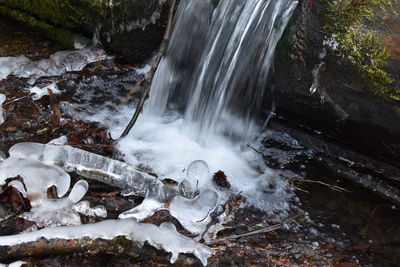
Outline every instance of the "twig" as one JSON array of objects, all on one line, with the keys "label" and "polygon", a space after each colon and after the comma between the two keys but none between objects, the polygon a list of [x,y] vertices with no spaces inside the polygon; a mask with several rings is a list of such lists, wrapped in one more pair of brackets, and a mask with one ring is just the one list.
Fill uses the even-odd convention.
[{"label": "twig", "polygon": [[196,222],[198,223],[203,222],[209,215],[212,209],[209,209],[205,217],[202,219]]},{"label": "twig", "polygon": [[344,188],[337,186],[322,182],[323,181],[318,181],[303,179],[290,179],[290,181],[297,182],[310,183],[319,184],[328,187],[333,190],[339,192],[345,192],[350,193],[352,192]]},{"label": "twig", "polygon": [[167,46],[169,41],[172,29],[172,25],[174,14],[175,7],[178,0],[172,0],[170,8],[168,21],[165,33],[156,59],[152,66],[152,69],[147,77],[144,85],[145,87],[143,94],[140,101],[137,106],[134,114],[124,131],[120,137],[121,138],[127,136],[132,128],[136,122],[139,115],[143,108],[145,102],[148,97],[155,72],[160,62],[166,51]]},{"label": "twig", "polygon": [[257,230],[242,234],[236,235],[232,235],[224,238],[212,240],[211,243],[216,243],[233,239],[237,239],[243,237],[245,237],[253,235],[265,233],[272,232],[279,229],[284,225],[294,221],[298,218],[303,216],[303,214],[299,214],[281,223],[274,225],[270,226]]},{"label": "twig", "polygon": [[60,126],[61,124],[61,114],[60,107],[59,107],[56,95],[53,93],[52,89],[48,88],[47,89],[49,94],[51,107],[53,112],[53,122],[56,126]]},{"label": "twig", "polygon": [[246,145],[257,153],[263,156],[264,158],[265,156],[264,152],[263,154],[260,150],[258,150],[252,146],[250,145]]},{"label": "twig", "polygon": [[28,97],[29,96],[24,96],[14,99],[11,100],[4,103],[3,106],[6,106],[12,103]]},{"label": "twig", "polygon": [[[113,147],[113,145],[111,144],[82,144],[68,143],[68,145],[69,145],[76,148],[102,148]],[[61,144],[62,145],[57,144],[53,144],[51,145],[60,146],[65,146]]]}]

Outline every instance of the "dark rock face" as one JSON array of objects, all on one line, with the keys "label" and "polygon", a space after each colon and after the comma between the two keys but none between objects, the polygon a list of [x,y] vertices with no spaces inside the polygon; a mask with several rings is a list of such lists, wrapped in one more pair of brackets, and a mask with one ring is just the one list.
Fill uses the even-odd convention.
[{"label": "dark rock face", "polygon": [[[301,1],[284,36],[277,50],[275,66],[275,91],[277,108],[276,113],[287,120],[307,127],[339,140],[359,151],[390,161],[397,165],[400,158],[400,102],[374,93],[374,89],[369,83],[362,79],[359,73],[353,67],[343,63],[340,58],[329,51],[325,57],[321,56],[325,48],[323,43],[326,35],[323,30],[327,6],[321,1]],[[391,56],[387,61],[385,68],[392,76],[397,84],[399,83],[398,69],[400,65],[397,46],[393,45],[390,41],[399,37],[391,32],[383,32],[379,32],[383,40],[387,40]],[[399,25],[399,19],[393,19],[392,25]]]},{"label": "dark rock face", "polygon": [[77,42],[91,44],[101,45],[109,51],[125,61],[139,63],[148,58],[161,43],[165,26],[166,17],[168,13],[167,0],[89,0],[67,0],[63,1],[53,0],[24,0],[20,1],[8,0],[0,0],[0,14],[7,16],[22,22],[34,28],[42,30],[47,36],[60,42],[67,47],[73,47]]}]

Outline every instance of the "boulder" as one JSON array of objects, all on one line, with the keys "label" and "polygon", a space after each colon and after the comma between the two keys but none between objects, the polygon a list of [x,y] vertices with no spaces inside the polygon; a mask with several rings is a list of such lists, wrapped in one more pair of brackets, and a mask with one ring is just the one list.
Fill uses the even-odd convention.
[{"label": "boulder", "polygon": [[167,0],[41,0],[0,0],[0,13],[30,25],[43,31],[50,37],[61,42],[64,46],[78,48],[84,45],[93,43],[104,47],[111,53],[115,53],[121,58],[127,61],[139,63],[148,58],[161,43],[168,9],[164,7]]},{"label": "boulder", "polygon": [[[390,0],[368,1],[341,1],[305,0],[300,2],[287,30],[278,47],[275,62],[275,94],[278,116],[284,120],[337,140],[344,145],[398,165],[400,157],[400,67],[399,34],[400,18],[395,13],[400,11],[400,3]],[[388,8],[382,10],[380,5],[372,5],[377,2]],[[374,15],[361,13],[373,10]],[[357,20],[352,22],[352,16],[357,16]],[[393,6],[387,6],[391,1]],[[331,8],[336,8],[337,13]]]}]

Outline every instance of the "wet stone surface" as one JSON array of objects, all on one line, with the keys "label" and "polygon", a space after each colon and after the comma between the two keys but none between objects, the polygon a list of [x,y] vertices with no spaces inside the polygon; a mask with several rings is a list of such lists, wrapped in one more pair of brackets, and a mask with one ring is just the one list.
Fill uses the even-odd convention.
[{"label": "wet stone surface", "polygon": [[48,40],[44,35],[37,31],[32,30],[23,25],[19,22],[10,19],[0,14],[0,57],[13,56],[17,56],[24,55],[34,60],[44,58],[53,53],[57,51],[63,50],[63,46],[53,41]]}]

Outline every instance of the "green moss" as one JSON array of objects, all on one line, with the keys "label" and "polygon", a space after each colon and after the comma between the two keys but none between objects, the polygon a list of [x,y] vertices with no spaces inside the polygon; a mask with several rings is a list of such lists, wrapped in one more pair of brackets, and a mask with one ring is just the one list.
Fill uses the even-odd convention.
[{"label": "green moss", "polygon": [[73,29],[82,25],[90,25],[103,20],[109,14],[108,1],[94,0],[81,0],[77,1],[73,0],[65,0],[61,1],[55,0],[21,0],[17,1],[13,0],[0,0],[0,6],[18,11],[47,21],[50,24],[69,29]]},{"label": "green moss", "polygon": [[364,80],[372,84],[376,93],[387,96],[396,100],[400,100],[400,89],[393,86],[394,79],[383,68],[385,61],[389,58],[390,54],[388,50],[377,34],[371,30],[367,30],[363,25],[374,18],[374,12],[378,7],[387,10],[391,7],[393,0],[365,0],[361,1],[343,0],[328,1],[328,9],[327,22],[325,29],[337,44],[337,50],[345,62],[354,66],[358,71]]},{"label": "green moss", "polygon": [[9,9],[5,7],[0,5],[0,13],[7,14],[12,17],[20,21],[30,25],[33,27],[40,29],[47,33],[50,37],[59,41],[63,45],[67,47],[73,47],[74,43],[74,34],[66,29],[59,28],[35,19],[35,17],[30,16],[25,13],[13,9]]},{"label": "green moss", "polygon": [[128,247],[132,246],[132,241],[127,239],[125,236],[118,236],[116,239],[116,243],[121,246],[124,247]]}]

